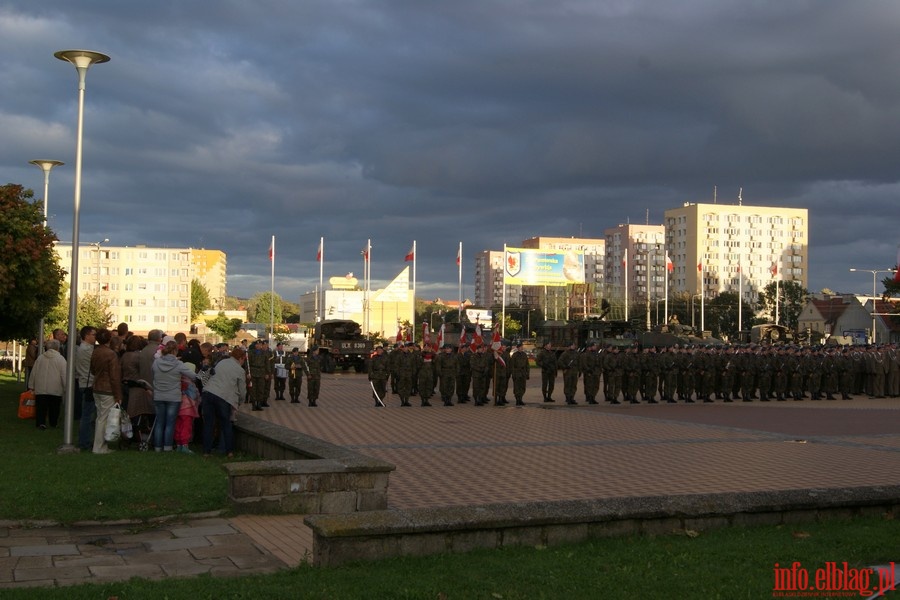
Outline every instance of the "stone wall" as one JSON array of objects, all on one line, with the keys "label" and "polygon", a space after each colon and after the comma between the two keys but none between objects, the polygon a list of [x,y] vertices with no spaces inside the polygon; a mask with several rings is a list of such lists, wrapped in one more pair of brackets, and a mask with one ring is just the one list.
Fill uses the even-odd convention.
[{"label": "stone wall", "polygon": [[335,566],[351,561],[452,552],[464,552],[479,548],[499,548],[518,545],[545,546],[577,542],[600,537],[681,533],[731,526],[778,525],[829,519],[887,515],[900,518],[900,486],[841,489],[810,489],[767,492],[705,494],[674,496],[618,498],[595,500],[419,509],[336,515],[307,516],[305,522],[313,531],[313,565]]},{"label": "stone wall", "polygon": [[241,512],[292,514],[328,514],[383,510],[387,508],[387,494],[390,472],[396,469],[393,465],[268,422],[239,414],[235,429],[235,445],[239,450],[266,459],[261,461],[226,463],[224,467],[228,475],[228,497],[233,510]]}]

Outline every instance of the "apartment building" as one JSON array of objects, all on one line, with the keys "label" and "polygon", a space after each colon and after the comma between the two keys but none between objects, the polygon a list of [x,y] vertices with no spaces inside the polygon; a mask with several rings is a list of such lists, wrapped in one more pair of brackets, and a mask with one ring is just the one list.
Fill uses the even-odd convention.
[{"label": "apartment building", "polygon": [[[106,246],[104,241],[80,246],[78,285],[78,296],[96,295],[108,303],[113,323],[125,322],[133,332],[145,333],[152,329],[162,329],[174,331],[187,331],[190,326],[191,281],[195,278],[201,279],[209,292],[214,305],[217,297],[224,301],[226,285],[226,255],[220,251],[195,250],[190,248],[164,248],[143,246],[121,247]],[[58,243],[56,247],[59,264],[67,273],[71,266],[72,244]]]},{"label": "apartment building", "polygon": [[808,284],[808,209],[743,205],[686,203],[681,207],[665,211],[665,242],[674,266],[670,280],[669,292],[688,292],[713,297],[725,291],[740,293],[747,302],[756,303],[760,291],[776,278],[782,281],[793,281],[806,288]]}]

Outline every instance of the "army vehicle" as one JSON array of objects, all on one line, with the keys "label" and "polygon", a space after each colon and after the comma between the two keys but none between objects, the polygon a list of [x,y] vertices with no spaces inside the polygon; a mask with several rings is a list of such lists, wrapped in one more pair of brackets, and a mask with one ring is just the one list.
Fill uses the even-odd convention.
[{"label": "army vehicle", "polygon": [[315,324],[312,343],[322,349],[328,349],[335,365],[346,371],[353,367],[357,373],[363,371],[367,360],[372,353],[374,348],[373,342],[362,335],[361,328],[359,324],[351,320],[325,320]]},{"label": "army vehicle", "polygon": [[585,320],[571,320],[567,321],[557,320],[542,321],[536,328],[538,346],[551,343],[551,348],[561,353],[573,343],[580,349],[591,343],[596,342],[602,346],[612,346],[629,347],[637,344],[637,335],[630,322],[626,321],[607,321],[596,318],[590,318]]},{"label": "army vehicle", "polygon": [[789,328],[784,326],[768,323],[753,326],[750,331],[750,343],[786,344],[794,342],[795,338],[793,331]]}]

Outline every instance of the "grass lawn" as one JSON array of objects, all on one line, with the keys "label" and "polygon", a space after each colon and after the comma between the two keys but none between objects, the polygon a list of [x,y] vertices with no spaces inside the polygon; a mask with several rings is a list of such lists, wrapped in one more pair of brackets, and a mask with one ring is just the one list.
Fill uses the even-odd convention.
[{"label": "grass lawn", "polygon": [[[884,516],[789,526],[723,529],[691,535],[599,539],[575,545],[548,548],[528,547],[476,551],[466,554],[400,558],[328,569],[303,566],[269,575],[238,578],[197,577],[159,581],[138,580],[57,588],[2,589],[3,600],[34,598],[76,600],[201,599],[314,598],[341,599],[473,599],[502,600],[551,598],[570,599],[752,599],[773,597],[775,563],[786,568],[798,560],[814,582],[815,571],[831,562],[857,568],[900,560],[900,519]],[[87,453],[60,456],[55,450],[62,440],[61,431],[37,431],[32,422],[16,419],[16,403],[21,387],[6,375],[0,378],[0,519],[48,519],[65,522],[92,519],[144,518],[175,513],[212,511],[224,507],[226,482],[219,458],[127,451],[98,456]],[[866,597],[862,594],[821,595],[817,597]]]},{"label": "grass lawn", "polygon": [[[24,386],[5,374],[0,377],[0,479],[3,487],[0,496],[0,519],[39,519],[68,523],[85,520],[145,519],[158,516],[219,510],[225,507],[227,479],[221,465],[225,459],[221,457],[202,458],[199,454],[140,452],[134,448],[105,455],[95,455],[89,452],[59,454],[56,449],[63,443],[62,416],[59,429],[36,430],[33,420],[17,419],[17,403]],[[72,438],[77,442],[77,427]]]}]

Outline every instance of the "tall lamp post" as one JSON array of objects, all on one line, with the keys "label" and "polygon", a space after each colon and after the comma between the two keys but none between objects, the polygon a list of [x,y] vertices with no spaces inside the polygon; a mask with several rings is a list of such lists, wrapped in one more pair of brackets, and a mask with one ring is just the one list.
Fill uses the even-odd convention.
[{"label": "tall lamp post", "polygon": [[[44,159],[36,159],[28,162],[43,170],[44,176],[43,213],[43,226],[47,227],[48,209],[49,176],[51,171],[54,167],[64,165],[63,161]],[[39,322],[38,333],[38,349],[39,353],[43,352],[44,330],[44,318],[42,316]]]},{"label": "tall lamp post", "polygon": [[104,238],[103,240],[95,242],[90,243],[89,245],[95,248],[96,252],[97,280],[97,287],[96,294],[98,298],[101,290],[100,263],[100,246],[105,243],[109,242],[109,238]]},{"label": "tall lamp post", "polygon": [[65,395],[64,440],[60,452],[74,452],[72,429],[74,418],[74,365],[77,336],[78,270],[79,244],[79,230],[81,186],[85,80],[90,65],[108,62],[110,57],[102,53],[85,50],[62,50],[53,54],[60,60],[68,62],[75,66],[78,76],[78,100],[74,194],[74,207],[69,299],[67,362],[67,379]]},{"label": "tall lamp post", "polygon": [[882,270],[870,269],[864,269],[850,268],[849,272],[866,272],[871,273],[873,278],[872,311],[872,329],[871,342],[874,346],[876,342],[876,315],[877,311],[876,304],[876,282],[878,273],[895,273],[896,269],[886,269]]}]

